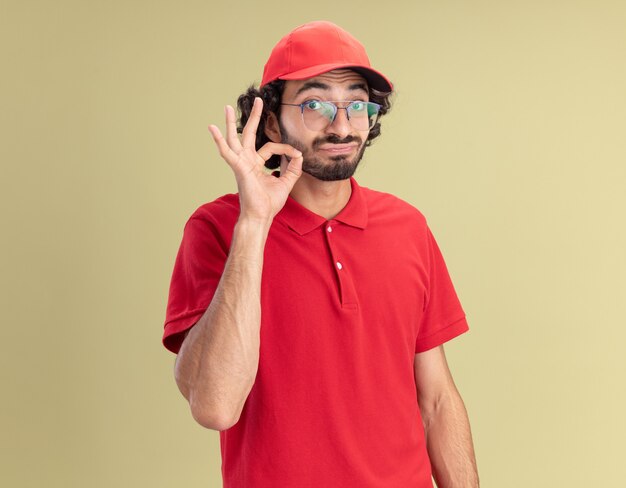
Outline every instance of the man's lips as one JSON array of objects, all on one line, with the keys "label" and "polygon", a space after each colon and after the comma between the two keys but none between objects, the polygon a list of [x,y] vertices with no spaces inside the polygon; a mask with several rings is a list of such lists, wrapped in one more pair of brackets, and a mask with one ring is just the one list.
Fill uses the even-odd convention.
[{"label": "man's lips", "polygon": [[325,144],[319,147],[319,150],[334,154],[338,154],[349,153],[355,150],[358,146],[358,144],[352,143],[346,143],[344,144]]}]

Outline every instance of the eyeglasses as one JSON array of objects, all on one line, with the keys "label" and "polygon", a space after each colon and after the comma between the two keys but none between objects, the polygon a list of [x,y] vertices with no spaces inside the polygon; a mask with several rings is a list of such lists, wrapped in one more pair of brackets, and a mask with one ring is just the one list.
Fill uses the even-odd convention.
[{"label": "eyeglasses", "polygon": [[[337,102],[314,100],[310,100],[300,104],[295,104],[281,103],[281,105],[300,107],[304,124],[309,130],[316,131],[324,130],[333,123],[339,109],[346,110],[347,117],[353,128],[362,131],[366,131],[372,128],[375,124],[377,120],[381,105],[371,102],[358,101],[344,102]],[[335,103],[347,103],[347,107],[338,107]]]}]

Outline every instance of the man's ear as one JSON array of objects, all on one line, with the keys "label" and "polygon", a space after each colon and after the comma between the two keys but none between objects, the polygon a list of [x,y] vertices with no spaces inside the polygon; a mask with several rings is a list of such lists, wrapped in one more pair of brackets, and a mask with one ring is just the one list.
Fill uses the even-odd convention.
[{"label": "man's ear", "polygon": [[273,142],[280,143],[281,141],[281,136],[280,129],[277,118],[274,112],[270,112],[266,120],[264,130],[265,135]]}]

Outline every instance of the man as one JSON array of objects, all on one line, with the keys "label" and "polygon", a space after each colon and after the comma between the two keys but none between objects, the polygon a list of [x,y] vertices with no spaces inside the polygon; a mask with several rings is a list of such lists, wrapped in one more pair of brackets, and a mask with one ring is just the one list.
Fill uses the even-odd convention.
[{"label": "man", "polygon": [[175,377],[197,423],[220,432],[224,487],[328,487],[433,487],[431,473],[440,488],[478,487],[478,478],[467,413],[448,369],[442,344],[469,329],[439,248],[421,212],[392,195],[360,187],[352,176],[367,146],[380,132],[379,116],[388,110],[392,83],[371,67],[363,46],[348,33],[330,22],[313,22],[296,28],[276,45],[267,61],[259,91],[252,87],[239,98],[241,139],[233,107],[226,106],[226,136],[215,126],[208,127],[222,157],[233,170],[239,191],[199,207],[188,220],[173,272],[163,339],[164,345],[176,354]]}]

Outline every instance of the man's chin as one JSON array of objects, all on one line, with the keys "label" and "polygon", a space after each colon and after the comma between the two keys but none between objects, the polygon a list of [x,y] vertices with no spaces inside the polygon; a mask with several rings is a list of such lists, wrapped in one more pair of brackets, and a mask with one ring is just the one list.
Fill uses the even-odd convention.
[{"label": "man's chin", "polygon": [[302,171],[322,181],[338,181],[348,179],[354,174],[358,166],[358,162],[355,163],[343,157],[337,156],[338,157],[333,157],[329,163],[325,164],[318,162],[310,162],[304,161]]}]

